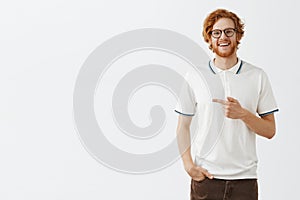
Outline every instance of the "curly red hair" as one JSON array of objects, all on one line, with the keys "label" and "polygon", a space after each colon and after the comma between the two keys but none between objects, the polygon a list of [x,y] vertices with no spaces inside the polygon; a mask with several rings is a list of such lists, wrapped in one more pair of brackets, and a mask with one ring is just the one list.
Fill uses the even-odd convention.
[{"label": "curly red hair", "polygon": [[[235,25],[237,36],[237,43],[239,46],[240,42],[240,41],[244,34],[244,24],[241,20],[236,14],[225,9],[217,9],[209,14],[206,18],[203,25],[203,30],[202,34],[204,38],[205,42],[209,43],[211,35],[211,32],[214,25],[219,19],[223,18],[227,18],[232,19]],[[209,48],[212,49],[212,47],[210,44]]]}]

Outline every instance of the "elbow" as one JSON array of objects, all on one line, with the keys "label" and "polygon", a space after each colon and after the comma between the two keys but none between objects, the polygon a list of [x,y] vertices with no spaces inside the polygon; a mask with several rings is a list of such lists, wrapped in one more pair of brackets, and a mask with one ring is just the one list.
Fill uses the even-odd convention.
[{"label": "elbow", "polygon": [[271,134],[267,136],[267,139],[271,139],[275,136],[275,132],[274,134]]},{"label": "elbow", "polygon": [[268,139],[272,139],[275,135],[276,131],[275,127],[274,129],[272,129],[269,133],[267,137]]}]

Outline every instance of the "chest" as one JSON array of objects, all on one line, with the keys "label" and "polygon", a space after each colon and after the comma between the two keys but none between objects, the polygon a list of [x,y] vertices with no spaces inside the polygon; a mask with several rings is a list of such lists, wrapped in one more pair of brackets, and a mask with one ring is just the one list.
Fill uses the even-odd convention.
[{"label": "chest", "polygon": [[260,93],[261,83],[261,82],[258,76],[255,76],[250,73],[247,73],[235,74],[231,72],[225,71],[218,74],[218,75],[222,82],[224,93],[224,100],[228,96],[232,97],[238,100],[242,106],[254,112],[255,112],[257,107]]}]

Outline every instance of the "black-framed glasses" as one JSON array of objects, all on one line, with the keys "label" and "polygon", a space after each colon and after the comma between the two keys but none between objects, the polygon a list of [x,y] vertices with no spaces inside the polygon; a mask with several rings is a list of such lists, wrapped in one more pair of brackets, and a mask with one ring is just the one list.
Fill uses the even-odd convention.
[{"label": "black-framed glasses", "polygon": [[213,37],[217,39],[221,37],[223,31],[224,33],[227,37],[232,37],[236,31],[236,29],[234,28],[229,28],[222,30],[218,29],[212,30],[210,33],[212,36]]}]

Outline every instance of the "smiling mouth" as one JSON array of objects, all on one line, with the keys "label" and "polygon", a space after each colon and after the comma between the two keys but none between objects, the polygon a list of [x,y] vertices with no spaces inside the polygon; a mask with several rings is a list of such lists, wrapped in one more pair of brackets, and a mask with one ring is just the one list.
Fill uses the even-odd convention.
[{"label": "smiling mouth", "polygon": [[230,43],[220,43],[222,44],[218,44],[218,46],[222,47],[226,47],[230,45]]}]

